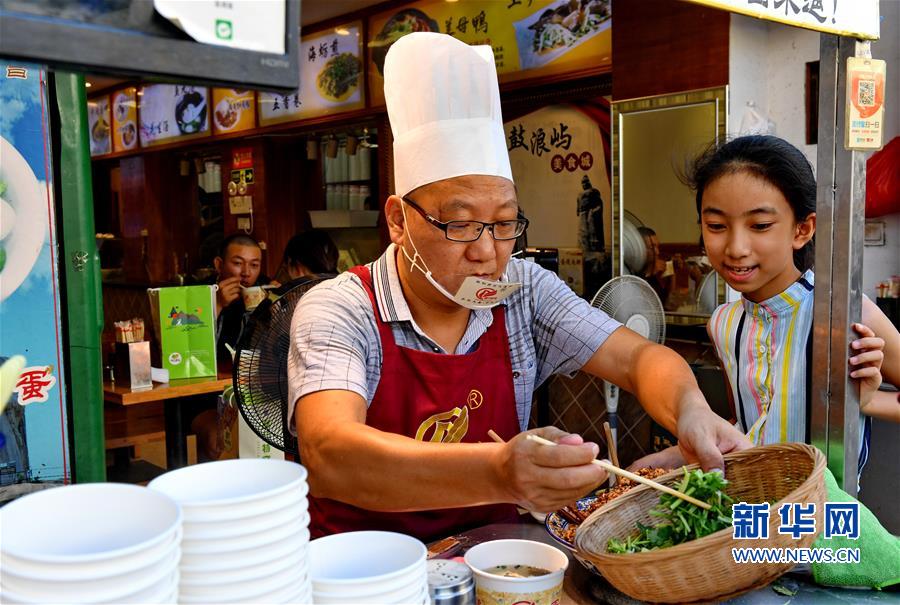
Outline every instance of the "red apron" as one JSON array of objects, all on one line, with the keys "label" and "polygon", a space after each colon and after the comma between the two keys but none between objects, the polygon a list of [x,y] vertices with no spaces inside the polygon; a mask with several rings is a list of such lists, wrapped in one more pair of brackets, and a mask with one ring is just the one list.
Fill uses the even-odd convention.
[{"label": "red apron", "polygon": [[[492,429],[508,440],[519,432],[504,309],[499,306],[493,308],[493,323],[481,338],[476,351],[465,355],[451,355],[419,351],[397,346],[390,326],[379,317],[369,269],[362,266],[349,270],[360,277],[371,301],[378,326],[383,353],[383,360],[380,380],[366,417],[366,424],[380,430],[430,442],[490,442],[487,430]],[[503,504],[412,512],[388,513],[365,510],[336,500],[309,496],[310,528],[314,537],[341,532],[363,530],[384,530],[404,533],[426,541],[445,537],[469,528],[494,522],[513,521],[517,518],[514,504]]]}]

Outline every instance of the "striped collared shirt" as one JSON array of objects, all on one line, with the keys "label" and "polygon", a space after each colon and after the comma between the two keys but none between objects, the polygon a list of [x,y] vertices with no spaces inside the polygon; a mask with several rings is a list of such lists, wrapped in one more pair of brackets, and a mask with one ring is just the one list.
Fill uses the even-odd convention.
[{"label": "striped collared shirt", "polygon": [[[620,324],[579,297],[553,273],[531,262],[511,258],[503,280],[523,283],[522,287],[504,301],[518,419],[522,430],[527,428],[534,390],[552,374],[572,374],[582,367]],[[371,403],[380,379],[382,360],[382,349],[372,304],[357,275],[346,272],[333,279],[318,285],[305,294],[296,307],[292,320],[288,368],[289,392],[289,419],[298,398],[313,392],[332,389],[354,391]],[[447,353],[417,326],[404,297],[397,270],[395,245],[391,245],[381,257],[369,265],[379,314],[390,325],[397,345],[421,351]],[[489,308],[471,311],[467,328],[453,355],[471,353],[494,319]]]},{"label": "striped collared shirt", "polygon": [[[810,442],[807,434],[810,408],[808,391],[811,368],[811,329],[813,320],[814,272],[808,269],[804,275],[781,293],[761,303],[755,303],[745,298],[719,306],[711,316],[708,327],[719,356],[728,377],[739,426],[756,445],[786,442]],[[860,413],[858,470],[861,474],[869,456],[871,418]]]},{"label": "striped collared shirt", "polygon": [[808,344],[813,317],[814,273],[809,269],[803,276],[782,292],[761,303],[755,303],[745,298],[718,307],[709,320],[709,330],[729,380],[739,424],[754,444],[789,442],[802,442],[806,441]]}]

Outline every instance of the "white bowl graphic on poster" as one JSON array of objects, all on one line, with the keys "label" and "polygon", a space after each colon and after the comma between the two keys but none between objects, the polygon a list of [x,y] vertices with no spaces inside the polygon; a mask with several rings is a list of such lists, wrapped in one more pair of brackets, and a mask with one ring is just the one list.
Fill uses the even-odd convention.
[{"label": "white bowl graphic on poster", "polygon": [[515,30],[521,70],[533,69],[546,65],[601,32],[609,28],[611,24],[611,0],[559,0],[513,24]]},{"label": "white bowl graphic on poster", "polygon": [[40,185],[31,168],[15,147],[5,137],[0,137],[0,193],[2,212],[0,219],[0,265],[0,301],[4,300],[20,286],[30,273],[39,255],[44,242],[47,220],[46,214],[47,200]]},{"label": "white bowl graphic on poster", "polygon": [[181,134],[192,134],[206,130],[206,116],[207,112],[206,99],[200,92],[195,91],[191,91],[183,94],[176,105],[175,110],[175,119]]}]

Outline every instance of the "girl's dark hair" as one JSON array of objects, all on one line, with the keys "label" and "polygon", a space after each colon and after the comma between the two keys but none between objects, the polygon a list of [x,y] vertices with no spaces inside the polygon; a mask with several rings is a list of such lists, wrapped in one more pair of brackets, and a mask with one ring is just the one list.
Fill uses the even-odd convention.
[{"label": "girl's dark hair", "polygon": [[322,274],[337,273],[338,250],[332,239],[325,231],[314,229],[293,236],[289,241],[284,252],[284,263],[293,266],[301,264],[314,274]]},{"label": "girl's dark hair", "polygon": [[[696,207],[699,216],[701,211],[703,193],[708,185],[720,177],[741,172],[747,172],[765,180],[778,189],[790,204],[796,221],[800,222],[816,211],[816,199],[817,187],[811,164],[801,151],[783,139],[773,136],[752,135],[736,138],[718,147],[714,145],[694,160],[688,171],[686,182],[696,194]],[[794,251],[794,264],[801,272],[813,267],[814,257],[814,237],[802,249]]]}]

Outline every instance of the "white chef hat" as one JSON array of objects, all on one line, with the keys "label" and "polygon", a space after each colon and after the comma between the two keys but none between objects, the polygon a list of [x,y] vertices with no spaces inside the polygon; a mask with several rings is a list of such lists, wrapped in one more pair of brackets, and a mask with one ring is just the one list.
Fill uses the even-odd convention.
[{"label": "white chef hat", "polygon": [[391,46],[384,63],[384,91],[393,137],[395,193],[402,196],[423,185],[452,177],[467,175],[489,175],[503,177],[512,181],[512,176],[501,112],[498,82],[492,49],[488,46],[470,46],[449,35],[429,32],[417,32],[402,37]]}]

